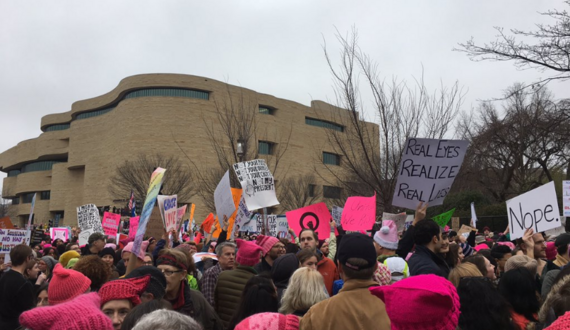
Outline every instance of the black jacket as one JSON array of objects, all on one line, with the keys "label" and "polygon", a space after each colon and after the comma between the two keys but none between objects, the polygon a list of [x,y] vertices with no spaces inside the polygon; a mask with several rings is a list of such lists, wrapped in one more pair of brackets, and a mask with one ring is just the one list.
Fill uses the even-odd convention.
[{"label": "black jacket", "polygon": [[410,258],[408,262],[409,267],[411,276],[426,274],[432,274],[440,276],[447,278],[449,274],[450,270],[445,260],[438,256],[426,247],[416,245],[416,249],[414,254]]},{"label": "black jacket", "polygon": [[[182,281],[184,300],[183,305],[175,308],[176,311],[191,317],[199,323],[204,330],[223,330],[223,326],[221,321],[215,312],[213,308],[204,297],[201,292],[190,289],[186,281]],[[170,302],[174,305],[174,302]]]},{"label": "black jacket", "polygon": [[255,265],[254,268],[258,274],[271,274],[272,266],[264,259],[266,258],[262,258],[261,262]]}]

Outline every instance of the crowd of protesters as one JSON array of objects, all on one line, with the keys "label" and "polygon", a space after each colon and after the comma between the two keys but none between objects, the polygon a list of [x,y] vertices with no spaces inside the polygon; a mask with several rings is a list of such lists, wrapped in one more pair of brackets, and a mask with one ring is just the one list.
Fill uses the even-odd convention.
[{"label": "crowd of protesters", "polygon": [[133,241],[117,241],[100,233],[91,234],[85,247],[79,245],[75,229],[69,243],[58,239],[33,246],[19,245],[11,249],[8,264],[0,254],[0,329],[116,329],[292,330],[355,329],[439,329],[445,330],[518,329],[570,329],[570,232],[552,238],[528,229],[520,240],[510,241],[508,231],[493,234],[486,226],[481,232],[458,233],[425,218],[427,205],[419,204],[412,225],[401,234],[395,221],[384,220],[375,232],[348,233],[331,221],[330,237],[322,241],[312,229],[305,229],[287,239],[261,235],[247,235],[245,239],[227,240],[228,221],[224,225],[217,241],[212,239],[212,232],[165,233],[161,239],[147,237],[139,251],[135,251]]}]

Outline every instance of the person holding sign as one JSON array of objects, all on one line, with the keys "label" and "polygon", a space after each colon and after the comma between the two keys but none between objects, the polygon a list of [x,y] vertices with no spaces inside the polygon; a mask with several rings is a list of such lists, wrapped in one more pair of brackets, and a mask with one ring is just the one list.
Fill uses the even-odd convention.
[{"label": "person holding sign", "polygon": [[321,251],[317,250],[318,236],[316,232],[310,229],[305,229],[300,232],[299,239],[300,245],[302,249],[308,249],[312,251],[317,253],[318,257],[317,269],[323,277],[329,296],[332,296],[333,290],[333,285],[334,281],[338,279],[337,269],[333,261],[327,257],[324,256]]},{"label": "person holding sign", "polygon": [[549,271],[560,269],[551,261],[546,259],[546,242],[542,233],[534,233],[534,229],[530,228],[525,231],[525,232],[519,243],[520,248],[526,256],[537,261],[538,265],[537,270],[537,292],[541,292],[543,282],[546,275]]},{"label": "person holding sign", "polygon": [[428,204],[421,202],[417,205],[416,209],[413,222],[410,226],[406,231],[404,235],[399,242],[396,252],[397,255],[405,259],[412,250],[414,245],[414,240],[413,238],[415,227],[419,221],[420,221],[426,218]]},{"label": "person holding sign", "polygon": [[442,228],[431,219],[425,219],[420,221],[415,225],[413,238],[416,246],[415,252],[408,261],[410,269],[410,276],[428,274],[433,274],[447,278],[450,271],[449,267],[443,258],[439,256],[443,245]]}]

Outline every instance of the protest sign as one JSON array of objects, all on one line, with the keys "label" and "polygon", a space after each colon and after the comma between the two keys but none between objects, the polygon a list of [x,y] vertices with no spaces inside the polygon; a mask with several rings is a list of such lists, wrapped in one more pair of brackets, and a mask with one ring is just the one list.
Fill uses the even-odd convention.
[{"label": "protest sign", "polygon": [[570,217],[570,181],[566,180],[565,180],[563,181],[562,182],[562,192],[563,198],[562,196],[563,204],[563,216],[568,217]]},{"label": "protest sign", "polygon": [[375,222],[376,214],[376,194],[371,197],[360,197],[356,196],[348,198],[345,204],[342,215],[341,223],[344,230],[351,231],[364,231],[371,230]]},{"label": "protest sign", "polygon": [[129,231],[128,238],[130,239],[134,239],[139,225],[140,216],[135,216],[137,217],[131,217],[129,221]]},{"label": "protest sign", "polygon": [[32,227],[31,229],[32,218],[33,220],[34,209],[37,193],[34,193],[34,196],[32,197],[31,208],[28,221],[27,228],[25,229],[28,229],[31,233]]},{"label": "protest sign", "polygon": [[240,201],[242,197],[242,189],[235,188],[231,188],[232,196],[232,197],[234,204],[235,210],[232,215],[229,219],[229,225],[227,231],[227,239],[230,240],[234,240],[234,230],[235,220],[237,215],[237,211]]},{"label": "protest sign", "polygon": [[164,195],[158,195],[157,198],[158,205],[161,213],[164,226],[165,230],[169,233],[174,229],[176,229],[177,221],[177,213],[178,209],[177,202],[177,195],[172,195],[168,196]]},{"label": "protest sign", "polygon": [[192,222],[194,221],[194,217],[195,207],[197,205],[193,204],[191,206],[190,212],[190,216],[189,220],[193,221]]},{"label": "protest sign", "polygon": [[139,225],[135,238],[132,251],[142,259],[144,258],[144,254],[141,250],[141,246],[144,234],[145,234],[148,221],[152,212],[159,192],[162,184],[164,174],[166,170],[162,168],[158,167],[151,176],[149,187],[147,193],[141,214],[140,216]]},{"label": "protest sign", "polygon": [[[153,237],[159,239],[165,232],[164,224],[162,220],[162,216],[159,209],[158,205],[155,204],[155,206],[152,211],[148,221],[146,231],[143,237]],[[140,224],[140,217],[139,222]]]},{"label": "protest sign", "polygon": [[332,217],[335,222],[337,227],[341,224],[341,220],[342,216],[343,208],[337,206],[333,206],[332,211]]},{"label": "protest sign", "polygon": [[458,237],[459,236],[466,234],[467,236],[463,236],[466,238],[469,235],[471,231],[477,231],[477,229],[466,225],[461,225],[461,227],[457,233],[458,233]]},{"label": "protest sign", "polygon": [[382,221],[387,220],[392,220],[397,226],[398,233],[402,233],[404,231],[405,227],[405,223],[407,218],[407,214],[405,212],[398,214],[393,214],[385,212],[384,212],[382,216]]},{"label": "protest sign", "polygon": [[235,238],[238,232],[257,232],[258,228],[257,227],[257,217],[254,222],[254,214],[248,210],[243,194],[242,195],[238,207],[236,214],[234,225],[233,234]]},{"label": "protest sign", "polygon": [[455,210],[455,208],[453,208],[453,209],[438,215],[435,216],[431,219],[434,221],[441,227],[444,228],[448,223],[450,221],[453,214]]},{"label": "protest sign", "polygon": [[458,217],[452,217],[451,222],[452,220],[452,230],[457,232],[459,230],[460,226],[460,218]]},{"label": "protest sign", "polygon": [[286,216],[282,215],[278,215],[276,218],[277,223],[276,230],[276,237],[281,238],[286,238],[288,235],[288,231],[289,227],[288,226],[288,222]]},{"label": "protest sign", "polygon": [[69,240],[69,236],[70,232],[69,228],[65,227],[52,227],[54,228],[50,228],[50,236],[52,240],[59,239],[63,240],[65,242]]},{"label": "protest sign", "polygon": [[31,238],[31,243],[34,244],[41,243],[44,239],[44,231],[39,229],[34,229],[36,230],[33,230]]},{"label": "protest sign", "polygon": [[187,205],[185,205],[177,209],[177,219],[176,230],[180,231],[180,228],[182,224],[183,220],[185,214],[187,209]]},{"label": "protest sign", "polygon": [[204,230],[205,233],[209,233],[211,230],[211,226],[213,225],[214,221],[214,216],[211,212],[202,223],[201,226]]},{"label": "protest sign", "polygon": [[[285,224],[285,236],[288,230],[287,218],[285,216],[273,215],[271,214],[266,216],[267,218],[267,227],[265,235],[274,237],[278,237],[280,231],[283,231],[283,221]],[[260,213],[256,214],[257,226],[257,232],[262,233],[264,215]]]},{"label": "protest sign", "polygon": [[233,168],[243,189],[243,193],[247,207],[251,211],[253,211],[261,208],[274,206],[279,204],[275,192],[275,184],[274,179],[266,164],[265,160],[261,159],[258,159],[239,163],[233,165]]},{"label": "protest sign", "polygon": [[0,229],[13,229],[15,228],[9,217],[2,217],[4,218],[0,218]]},{"label": "protest sign", "polygon": [[405,145],[399,167],[398,178],[393,198],[392,205],[415,210],[420,201],[429,203],[430,207],[442,204],[451,187],[453,182],[459,171],[468,146],[470,142],[461,140],[448,140],[408,138]]},{"label": "protest sign", "polygon": [[476,228],[477,227],[476,225],[478,218],[477,220],[477,216],[475,210],[474,202],[472,202],[471,205],[471,218],[473,222],[473,226]]},{"label": "protest sign", "polygon": [[102,223],[102,226],[104,230],[105,235],[112,237],[116,235],[118,231],[118,227],[120,222],[120,218],[121,218],[120,214],[116,214],[108,212],[104,212]]},{"label": "protest sign", "polygon": [[409,228],[413,223],[414,219],[414,215],[407,215],[407,217],[405,221],[405,230],[408,230]]},{"label": "protest sign", "polygon": [[326,239],[330,237],[330,230],[331,232],[330,223],[332,217],[325,203],[322,202],[291,211],[285,213],[290,228],[298,235],[304,229],[313,229],[318,235],[319,239]]},{"label": "protest sign", "polygon": [[88,243],[88,239],[90,235],[97,232],[104,233],[99,214],[99,211],[96,205],[92,204],[87,204],[76,208],[77,212],[78,226],[81,231],[79,235],[79,245],[85,245]]},{"label": "protest sign", "polygon": [[561,226],[561,220],[558,214],[559,212],[554,182],[552,181],[548,183],[516,197],[506,201],[508,220],[509,218],[510,239],[513,240],[522,237],[526,229],[531,228],[537,233],[541,232]]},{"label": "protest sign", "polygon": [[0,229],[0,254],[9,254],[12,248],[18,245],[23,243],[29,245],[28,230],[4,229]]},{"label": "protest sign", "polygon": [[216,215],[220,223],[220,226],[224,226],[223,225],[224,218],[229,219],[235,210],[235,205],[233,201],[233,197],[230,184],[229,171],[226,171],[224,175],[217,186],[214,193],[214,198],[216,210]]}]

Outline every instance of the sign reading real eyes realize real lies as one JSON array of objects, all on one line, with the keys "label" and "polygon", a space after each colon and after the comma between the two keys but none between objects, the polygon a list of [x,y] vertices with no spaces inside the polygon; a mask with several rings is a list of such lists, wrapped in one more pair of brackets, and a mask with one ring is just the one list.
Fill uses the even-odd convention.
[{"label": "sign reading real eyes realize real lies", "polygon": [[469,145],[469,141],[409,138],[406,143],[400,163],[397,182],[394,193],[392,205],[415,210],[419,202],[427,202],[431,206],[441,205],[449,192],[452,184],[459,171]]}]

